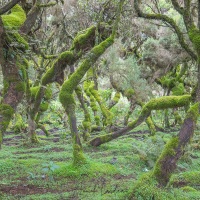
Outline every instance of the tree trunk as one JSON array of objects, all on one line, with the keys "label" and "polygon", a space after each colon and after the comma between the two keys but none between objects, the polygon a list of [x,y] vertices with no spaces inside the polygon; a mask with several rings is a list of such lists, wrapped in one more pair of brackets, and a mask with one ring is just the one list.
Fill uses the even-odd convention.
[{"label": "tree trunk", "polygon": [[166,186],[172,174],[176,168],[176,164],[180,157],[183,155],[185,146],[187,145],[193,135],[196,123],[198,116],[199,103],[195,103],[189,110],[179,133],[178,137],[172,138],[166,145],[163,150],[163,151],[157,161],[153,171],[153,174],[156,178],[159,184],[163,186]]},{"label": "tree trunk", "polygon": [[0,61],[2,68],[3,78],[4,84],[3,97],[2,101],[0,105],[0,148],[3,139],[3,135],[6,130],[13,115],[19,103],[22,100],[24,92],[24,84],[22,80],[21,79],[19,72],[19,68],[16,64],[16,61],[17,57],[14,51],[9,49],[9,48],[6,43],[5,45],[6,38],[1,18],[0,21]]}]

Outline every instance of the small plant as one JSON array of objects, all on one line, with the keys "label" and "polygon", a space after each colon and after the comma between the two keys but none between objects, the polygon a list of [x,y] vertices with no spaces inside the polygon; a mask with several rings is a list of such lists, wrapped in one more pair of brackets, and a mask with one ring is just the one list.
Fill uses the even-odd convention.
[{"label": "small plant", "polygon": [[50,181],[54,181],[53,174],[54,171],[59,168],[59,166],[53,163],[55,162],[51,161],[48,163],[46,163],[42,164],[43,168],[42,171],[47,174]]},{"label": "small plant", "polygon": [[39,176],[31,172],[28,172],[29,176],[28,175],[28,179],[33,180],[37,179]]}]

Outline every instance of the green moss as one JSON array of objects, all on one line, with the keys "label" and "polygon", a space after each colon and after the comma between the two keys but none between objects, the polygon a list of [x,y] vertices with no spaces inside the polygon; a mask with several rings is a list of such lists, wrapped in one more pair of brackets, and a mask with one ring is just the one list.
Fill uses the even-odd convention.
[{"label": "green moss", "polygon": [[[100,143],[105,143],[111,141],[113,139],[112,134],[111,132],[110,134],[106,134],[98,136],[98,140],[102,142]],[[92,143],[93,143],[93,140],[90,140],[88,143],[94,146]]]},{"label": "green moss", "polygon": [[151,135],[155,135],[156,131],[155,125],[154,124],[151,118],[152,117],[148,117],[146,120],[146,122],[151,132]]},{"label": "green moss", "polygon": [[29,44],[28,43],[19,33],[15,32],[12,32],[14,33],[8,36],[8,37],[11,43],[17,41],[18,43],[16,47],[26,49],[26,51],[29,47]]},{"label": "green moss", "polygon": [[[87,79],[90,80],[89,79],[93,78],[94,72],[93,68],[92,67],[88,70],[87,75]],[[88,81],[89,82],[89,86],[90,84],[92,82]]]},{"label": "green moss", "polygon": [[131,98],[135,93],[133,89],[132,88],[130,89],[125,90],[125,91],[124,95],[128,98]]},{"label": "green moss", "polygon": [[191,186],[199,185],[200,181],[200,172],[199,170],[197,171],[190,171],[184,172],[177,174],[175,174],[172,176],[168,185],[170,186],[174,186],[179,185],[182,183],[183,183],[188,186],[193,187]]},{"label": "green moss", "polygon": [[174,114],[175,120],[180,126],[183,122],[182,123],[182,118],[181,117],[177,111],[176,111],[172,114]]},{"label": "green moss", "polygon": [[42,102],[40,105],[40,111],[43,112],[47,111],[49,106],[49,103],[47,102]]},{"label": "green moss", "polygon": [[189,186],[187,186],[179,188],[185,192],[197,192],[197,190]]},{"label": "green moss", "polygon": [[3,94],[4,96],[7,92],[10,84],[9,83],[7,79],[4,79],[3,82],[3,87],[4,85],[3,90]]},{"label": "green moss", "polygon": [[2,122],[0,124],[0,129],[3,133],[5,131],[8,126],[11,119],[14,113],[14,110],[10,105],[6,104],[0,104],[0,117],[3,118]]},{"label": "green moss", "polygon": [[50,83],[50,80],[52,80],[55,74],[55,65],[54,65],[49,69],[47,71],[43,76],[41,80],[42,84],[42,85],[46,85],[49,81]]},{"label": "green moss", "polygon": [[54,173],[53,172],[54,176],[61,177],[68,177],[77,178],[81,177],[82,178],[83,176],[94,177],[100,175],[116,174],[117,172],[116,168],[112,165],[108,164],[95,162],[91,161],[87,161],[84,165],[79,166],[75,166],[72,164],[64,164],[60,165],[60,168],[56,169]]},{"label": "green moss", "polygon": [[171,139],[165,146],[162,152],[157,161],[153,170],[153,175],[160,180],[160,179],[164,179],[167,177],[163,177],[161,173],[162,171],[161,166],[162,162],[166,159],[167,156],[171,156],[175,154],[175,150],[178,145],[178,137],[175,137]]},{"label": "green moss", "polygon": [[25,12],[20,5],[16,4],[18,5],[16,5],[11,9],[11,13],[7,15],[3,15],[1,16],[3,23],[5,27],[11,29],[16,28],[16,29],[20,28],[21,24],[22,26],[26,19],[26,14]]},{"label": "green moss", "polygon": [[197,104],[192,105],[188,111],[187,112],[186,119],[189,118],[193,119],[194,122],[196,122],[198,118],[199,114],[199,103],[195,103]]},{"label": "green moss", "polygon": [[113,37],[110,37],[108,38],[104,41],[100,43],[100,45],[95,46],[91,51],[92,54],[94,54],[94,58],[97,59],[100,55],[104,53],[105,49],[106,49],[113,44],[114,40]]},{"label": "green moss", "polygon": [[184,84],[183,83],[179,83],[178,85],[172,88],[172,93],[173,95],[178,96],[183,95],[185,92]]},{"label": "green moss", "polygon": [[32,99],[35,99],[38,92],[40,88],[39,86],[34,86],[36,87],[32,87],[30,88],[31,96]]},{"label": "green moss", "polygon": [[95,33],[96,27],[94,26],[92,26],[82,32],[78,33],[76,37],[74,38],[73,45],[71,49],[72,50],[77,49],[75,50],[84,49],[85,46],[88,46],[88,43],[91,38],[91,36],[95,35]]},{"label": "green moss", "polygon": [[83,153],[82,148],[82,147],[77,144],[74,144],[73,147],[73,164],[74,166],[78,166],[82,165],[86,163],[86,159]]},{"label": "green moss", "polygon": [[198,54],[200,53],[200,32],[197,28],[193,26],[189,31],[189,37],[191,41],[192,42],[194,47]]},{"label": "green moss", "polygon": [[50,100],[52,97],[52,92],[51,85],[50,85],[46,88],[45,93],[44,97],[45,99],[46,100]]},{"label": "green moss", "polygon": [[91,122],[89,121],[83,121],[82,124],[85,130],[89,130],[90,132],[91,128]]},{"label": "green moss", "polygon": [[16,90],[19,92],[25,92],[26,88],[26,83],[24,82],[20,82],[16,84]]},{"label": "green moss", "polygon": [[171,73],[167,74],[167,75],[162,77],[160,80],[161,85],[165,88],[166,88],[170,89],[174,87],[176,83],[175,78],[172,77]]},{"label": "green moss", "polygon": [[99,95],[98,91],[94,89],[94,82],[91,82],[90,86],[89,88],[90,92],[98,103],[101,109],[103,115],[105,119],[104,120],[105,123],[103,124],[108,125],[112,124],[113,115],[112,114],[105,106],[103,103],[103,102],[100,95]]},{"label": "green moss", "polygon": [[39,143],[40,142],[38,138],[36,133],[33,133],[31,136],[30,141],[31,139],[31,143],[35,144],[33,143]]},{"label": "green moss", "polygon": [[133,188],[131,188],[128,195],[128,199],[131,200],[140,200],[138,199],[145,200],[153,200],[151,199],[158,200],[187,200],[192,199],[184,193],[184,192],[177,189],[170,188],[166,188],[166,189],[159,186],[158,182],[153,177],[151,172],[148,172],[143,175],[134,183]]},{"label": "green moss", "polygon": [[182,107],[189,104],[191,100],[191,96],[189,95],[184,95],[182,96],[166,96],[155,99],[150,100],[144,107],[143,109],[145,112],[146,108],[148,110],[158,110],[165,109],[169,108]]},{"label": "green moss", "polygon": [[114,102],[118,103],[120,99],[121,95],[120,96],[120,92],[116,92],[114,97],[113,100]]},{"label": "green moss", "polygon": [[66,52],[62,52],[58,57],[51,68],[47,70],[47,72],[43,75],[42,80],[42,85],[46,85],[48,83],[52,82],[55,75],[56,75],[58,69],[59,70],[64,70],[59,68],[61,67],[58,67],[62,64],[60,63],[65,63],[65,66],[67,66],[67,64],[71,64],[74,59],[75,59],[74,56],[73,52],[69,51],[64,51]]},{"label": "green moss", "polygon": [[13,129],[15,133],[19,133],[26,127],[21,115],[20,114],[16,114],[15,117],[15,123]]},{"label": "green moss", "polygon": [[189,104],[191,100],[191,96],[189,95],[185,95],[181,96],[166,96],[154,99],[151,99],[148,103],[144,105],[140,114],[139,118],[134,121],[129,123],[128,126],[128,127],[133,128],[139,124],[140,124],[140,121],[145,119],[146,118],[150,115],[152,110],[160,110],[170,108],[183,107],[189,105]]},{"label": "green moss", "polygon": [[96,115],[94,118],[97,123],[99,124],[100,122],[100,116]]},{"label": "green moss", "polygon": [[17,29],[18,29],[22,26],[26,19],[26,15],[24,9],[23,11],[22,7],[17,4],[11,9],[11,13],[6,15],[3,15],[1,16],[4,26],[5,27],[10,30],[13,30],[7,33],[8,40],[12,43],[16,45],[16,40],[17,42],[18,43],[16,47],[21,48],[21,47],[28,50],[29,46],[27,42],[17,31]]}]

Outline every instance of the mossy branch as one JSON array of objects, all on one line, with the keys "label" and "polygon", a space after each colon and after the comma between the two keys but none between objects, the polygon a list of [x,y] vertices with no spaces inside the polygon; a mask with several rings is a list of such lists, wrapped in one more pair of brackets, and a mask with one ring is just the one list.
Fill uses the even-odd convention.
[{"label": "mossy branch", "polygon": [[177,25],[173,19],[165,15],[161,14],[150,14],[144,13],[140,10],[138,2],[138,0],[135,0],[134,2],[134,6],[137,13],[139,17],[145,18],[148,19],[159,20],[167,23],[173,28],[177,35],[179,40],[179,42],[181,46],[193,59],[197,60],[197,55],[189,48],[188,44],[186,44],[183,33],[182,33],[180,29]]},{"label": "mossy branch", "polygon": [[36,5],[41,8],[45,8],[54,6],[58,3],[54,2],[49,2],[51,3],[41,4]]},{"label": "mossy branch", "polygon": [[95,138],[88,142],[93,146],[98,146],[102,144],[110,141],[124,134],[138,126],[147,119],[150,115],[152,110],[161,110],[169,108],[174,108],[181,107],[185,106],[189,104],[191,100],[191,96],[189,95],[184,95],[182,96],[166,96],[155,99],[150,100],[149,102],[145,104],[138,118],[132,122],[129,123],[128,126],[118,131],[111,133],[105,135],[99,136]]},{"label": "mossy branch", "polygon": [[80,82],[81,80],[88,70],[97,60],[104,52],[108,47],[112,45],[114,41],[113,37],[109,37],[104,41],[99,44],[100,45],[95,46],[87,56],[81,63],[77,70],[72,74],[68,80],[66,80],[62,86],[61,91],[59,97],[62,104],[66,109],[68,105],[68,103],[72,103],[71,101],[72,96],[71,96],[74,91]]},{"label": "mossy branch", "polygon": [[187,145],[193,135],[195,126],[199,115],[199,103],[195,103],[197,104],[192,105],[188,111],[185,118],[184,122],[179,133],[178,137],[173,138],[167,143],[157,161],[154,168],[153,173],[153,174],[159,183],[161,185],[166,186],[169,180],[171,175],[176,168],[176,164],[178,160],[182,155],[184,151],[185,146]]}]

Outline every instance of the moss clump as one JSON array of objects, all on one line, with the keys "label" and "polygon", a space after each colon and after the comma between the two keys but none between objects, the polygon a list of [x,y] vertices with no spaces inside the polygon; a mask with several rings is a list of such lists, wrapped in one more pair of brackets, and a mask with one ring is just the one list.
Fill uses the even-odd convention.
[{"label": "moss clump", "polygon": [[16,29],[20,28],[20,26],[22,26],[26,19],[26,14],[25,12],[20,5],[16,4],[18,5],[16,5],[11,9],[11,13],[7,15],[3,15],[1,16],[3,23],[6,28],[11,29],[15,28]]},{"label": "moss clump", "polygon": [[189,95],[185,95],[181,96],[166,96],[155,99],[150,100],[143,108],[142,110],[144,111],[147,110],[158,110],[165,109],[169,108],[182,107],[189,104],[191,100],[191,96]]},{"label": "moss clump", "polygon": [[50,79],[51,81],[55,75],[55,65],[53,66],[49,69],[47,71],[43,76],[41,80],[42,84],[42,85],[46,85],[49,81],[50,83]]},{"label": "moss clump", "polygon": [[30,142],[34,144],[35,143],[39,143],[40,142],[38,138],[36,133],[33,133],[31,136],[30,140],[32,140]]},{"label": "moss clump", "polygon": [[[98,140],[97,142],[98,144],[100,140],[100,143],[105,143],[111,141],[113,139],[112,134],[111,132],[110,134],[106,134],[98,136]],[[93,144],[93,140],[90,140],[88,143],[94,146],[97,146],[95,145],[97,144]],[[96,143],[96,141],[94,142]]]},{"label": "moss clump", "polygon": [[175,123],[178,123],[180,126],[183,122],[181,117],[178,112],[179,111],[176,111],[173,113],[175,118]]},{"label": "moss clump", "polygon": [[34,86],[36,87],[31,87],[30,89],[31,95],[31,99],[35,99],[38,92],[40,88],[39,86]]},{"label": "moss clump", "polygon": [[47,102],[42,102],[40,105],[40,111],[43,112],[47,111],[49,106],[49,103]]},{"label": "moss clump", "polygon": [[76,49],[74,50],[84,49],[84,47],[88,46],[88,42],[90,42],[91,36],[96,34],[95,33],[96,27],[94,26],[92,26],[82,32],[78,33],[76,37],[74,38],[73,45],[71,49],[72,50],[73,50]]},{"label": "moss clump", "polygon": [[151,172],[148,172],[141,176],[138,181],[134,184],[132,189],[129,191],[128,198],[130,200],[140,200],[138,199],[145,200],[153,200],[151,199],[158,200],[187,200],[191,199],[189,195],[188,197],[187,194],[177,189],[169,188],[166,189],[159,186],[159,184],[153,176]]},{"label": "moss clump", "polygon": [[101,109],[103,115],[105,119],[104,120],[104,125],[111,125],[112,123],[113,116],[111,112],[105,107],[102,101],[101,97],[98,92],[98,91],[94,89],[94,82],[91,82],[90,86],[89,88],[90,92],[98,103]]},{"label": "moss clump", "polygon": [[179,174],[175,174],[172,176],[168,185],[171,186],[179,186],[180,184],[181,183],[188,186],[193,187],[191,186],[199,185],[200,181],[200,171],[186,171],[188,172],[183,172]]},{"label": "moss clump", "polygon": [[193,26],[189,31],[189,37],[191,41],[192,42],[194,47],[198,54],[200,53],[200,32],[197,28]]},{"label": "moss clump", "polygon": [[86,163],[86,159],[83,153],[82,148],[80,145],[76,144],[74,144],[73,147],[73,165],[75,166],[79,166]]},{"label": "moss clump", "polygon": [[155,125],[154,124],[151,118],[152,117],[148,117],[146,120],[146,122],[151,132],[151,135],[155,135],[156,131]]},{"label": "moss clump", "polygon": [[4,132],[9,124],[10,121],[14,113],[14,110],[10,105],[6,104],[0,104],[0,117],[3,118],[3,119],[0,125],[1,131]]},{"label": "moss clump", "polygon": [[197,190],[189,186],[187,186],[179,188],[185,192],[197,192]]},{"label": "moss clump", "polygon": [[118,103],[120,99],[121,95],[120,96],[120,92],[116,92],[114,97],[113,100],[115,103]]},{"label": "moss clump", "polygon": [[100,125],[100,116],[96,115],[94,118],[97,126]]},{"label": "moss clump", "polygon": [[45,99],[46,100],[50,100],[52,97],[52,90],[50,85],[46,88],[45,93],[44,97]]},{"label": "moss clump", "polygon": [[15,133],[19,133],[26,127],[22,117],[20,114],[16,114],[15,117],[15,121],[14,128],[13,129]]},{"label": "moss clump", "polygon": [[192,105],[188,111],[187,112],[186,119],[190,118],[193,119],[194,122],[196,122],[198,118],[199,114],[199,103],[195,103],[197,104]]},{"label": "moss clump", "polygon": [[166,88],[170,89],[174,87],[176,83],[175,78],[173,78],[171,77],[171,73],[167,74],[169,75],[164,76],[159,80],[161,84],[164,88]]},{"label": "moss clump", "polygon": [[70,177],[77,178],[85,176],[90,177],[99,176],[97,175],[102,175],[106,174],[106,175],[110,174],[112,175],[117,173],[117,172],[116,168],[112,165],[111,164],[107,164],[95,162],[89,160],[83,165],[79,166],[75,166],[72,164],[65,164],[61,165],[60,163],[60,167],[53,172],[53,175],[59,177]]},{"label": "moss clump", "polygon": [[[3,15],[1,16],[2,20],[3,23],[5,28],[9,30],[9,31],[7,34],[8,39],[11,44],[12,42],[12,45],[17,47],[18,48],[28,49],[29,47],[29,46],[26,40],[19,34],[17,30],[22,26],[26,19],[26,14],[22,7],[17,4],[11,9],[11,13],[7,15]],[[16,43],[17,40],[17,45]]]},{"label": "moss clump", "polygon": [[185,89],[183,83],[179,83],[178,85],[172,88],[172,94],[175,96],[179,96],[184,94],[185,93]]},{"label": "moss clump", "polygon": [[128,98],[131,98],[135,93],[133,89],[131,88],[126,90],[125,91],[124,95]]},{"label": "moss clump", "polygon": [[64,51],[66,52],[62,52],[58,57],[51,68],[47,70],[47,72],[43,75],[42,80],[42,85],[45,85],[52,82],[53,80],[53,79],[57,73],[60,73],[60,70],[64,70],[62,69],[60,69],[60,65],[62,65],[62,63],[65,63],[65,66],[67,66],[67,64],[71,64],[74,59],[75,59],[74,56],[73,52],[69,51]]}]

